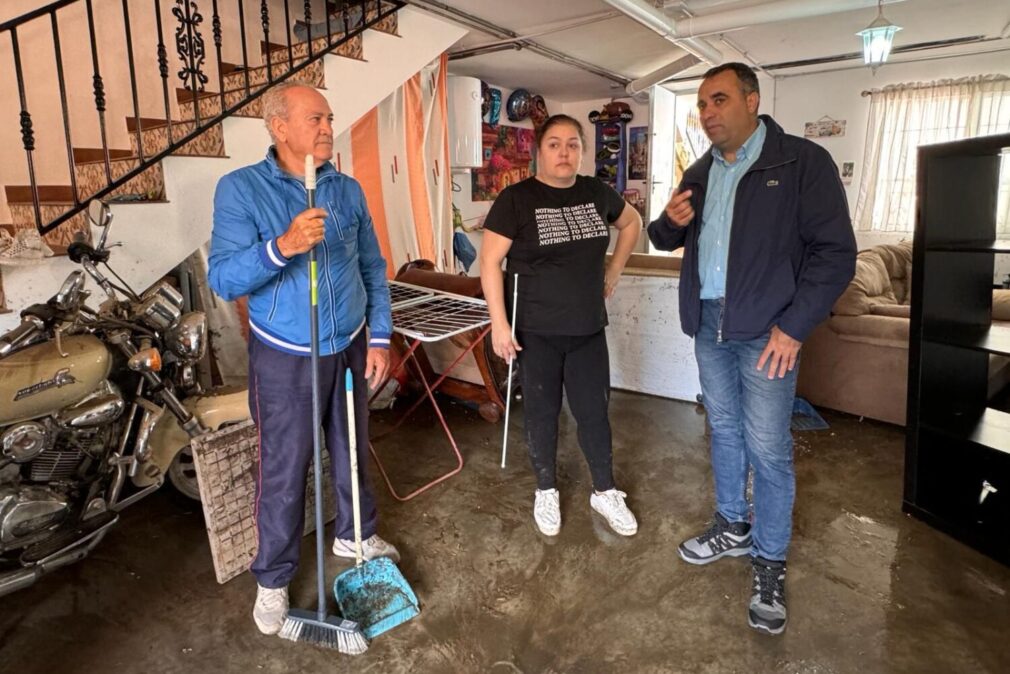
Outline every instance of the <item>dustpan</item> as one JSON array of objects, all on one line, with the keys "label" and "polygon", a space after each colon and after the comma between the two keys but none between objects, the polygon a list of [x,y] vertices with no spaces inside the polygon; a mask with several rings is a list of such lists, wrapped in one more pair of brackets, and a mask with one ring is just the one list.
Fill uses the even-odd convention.
[{"label": "dustpan", "polygon": [[342,614],[347,619],[356,622],[369,640],[409,620],[419,614],[419,607],[417,598],[395,563],[388,558],[380,557],[363,563],[340,574],[334,582],[334,593]]},{"label": "dustpan", "polygon": [[416,596],[394,562],[384,557],[363,561],[361,534],[361,525],[355,415],[352,373],[348,367],[345,376],[346,402],[351,475],[356,560],[356,566],[338,575],[334,582],[334,594],[344,618],[356,622],[367,639],[371,639],[409,620],[419,614],[419,604]]}]

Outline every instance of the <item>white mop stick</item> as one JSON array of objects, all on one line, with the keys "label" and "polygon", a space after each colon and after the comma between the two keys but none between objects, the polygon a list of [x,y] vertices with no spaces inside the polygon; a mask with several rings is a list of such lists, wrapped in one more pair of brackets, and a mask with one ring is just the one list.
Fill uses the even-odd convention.
[{"label": "white mop stick", "polygon": [[[509,419],[512,396],[512,386],[513,364],[514,356],[510,356],[506,395],[506,406],[504,423],[502,457],[501,467],[503,470],[506,466],[506,457],[509,426]],[[518,284],[518,275],[517,272],[514,276],[513,302],[511,322],[511,337],[514,344],[515,339]]]}]

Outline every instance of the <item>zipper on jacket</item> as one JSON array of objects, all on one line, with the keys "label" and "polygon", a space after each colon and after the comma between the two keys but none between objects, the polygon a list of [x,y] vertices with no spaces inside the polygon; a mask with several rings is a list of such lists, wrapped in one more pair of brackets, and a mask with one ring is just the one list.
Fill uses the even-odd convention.
[{"label": "zipper on jacket", "polygon": [[[725,284],[724,295],[721,300],[719,321],[717,335],[717,343],[722,343],[722,331],[726,308],[729,288],[729,263],[731,248],[733,237],[733,221],[730,222],[730,242],[727,246],[727,252],[725,264]],[[794,157],[776,164],[758,167],[753,165],[744,174],[737,185],[737,193],[738,193],[740,186],[749,174],[759,171],[764,171],[782,166],[797,161]],[[734,195],[734,220],[738,212],[736,208],[737,202],[737,194]]]}]

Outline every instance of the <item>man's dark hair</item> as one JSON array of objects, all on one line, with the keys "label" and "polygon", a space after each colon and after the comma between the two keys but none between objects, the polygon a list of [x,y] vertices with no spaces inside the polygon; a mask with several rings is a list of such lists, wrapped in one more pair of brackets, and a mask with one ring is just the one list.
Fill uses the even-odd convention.
[{"label": "man's dark hair", "polygon": [[753,69],[745,64],[737,62],[731,62],[716,66],[708,70],[703,77],[704,81],[719,74],[726,71],[733,71],[737,76],[741,84],[742,90],[745,96],[752,92],[760,94],[760,90],[757,77]]}]

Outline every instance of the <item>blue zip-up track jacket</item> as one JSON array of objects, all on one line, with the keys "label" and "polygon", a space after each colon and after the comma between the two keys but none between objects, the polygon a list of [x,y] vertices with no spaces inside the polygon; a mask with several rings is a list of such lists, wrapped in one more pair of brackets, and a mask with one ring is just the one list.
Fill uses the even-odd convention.
[{"label": "blue zip-up track jacket", "polygon": [[[762,115],[767,133],[762,152],[737,186],[730,234],[724,310],[721,331],[723,339],[748,340],[766,335],[773,325],[795,339],[804,341],[816,325],[828,317],[832,306],[854,276],[856,245],[845,195],[836,166],[828,152],[815,143],[783,132],[770,116]],[[698,243],[712,154],[708,152],[686,170],[678,190],[692,190],[691,203],[696,216],[685,228],[675,226],[665,213],[647,227],[650,239],[661,251],[685,247],[679,290],[681,327],[689,337],[697,334],[701,317],[700,280],[698,269]]]},{"label": "blue zip-up track jacket", "polygon": [[[263,161],[225,175],[217,184],[208,278],[212,289],[227,301],[247,295],[251,331],[269,346],[294,355],[310,355],[310,311],[308,254],[287,259],[280,254],[276,242],[297,214],[306,209],[307,195],[303,182],[279,168],[272,147]],[[329,161],[318,170],[315,205],[327,211],[324,240],[317,246],[320,355],[330,355],[344,350],[367,323],[371,347],[389,348],[392,326],[385,260],[381,253],[361,187],[357,181],[336,171]]]}]

